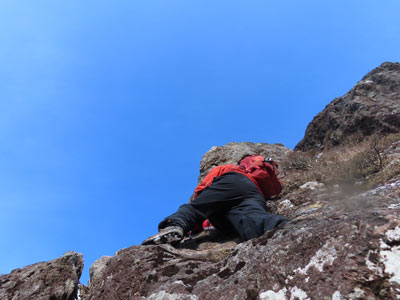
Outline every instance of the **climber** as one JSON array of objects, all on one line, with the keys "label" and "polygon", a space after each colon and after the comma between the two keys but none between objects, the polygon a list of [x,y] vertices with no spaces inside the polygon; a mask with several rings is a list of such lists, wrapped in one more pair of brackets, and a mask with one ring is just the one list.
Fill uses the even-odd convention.
[{"label": "climber", "polygon": [[158,226],[159,232],[143,241],[142,245],[167,244],[176,245],[183,239],[185,235],[198,224],[202,224],[207,218],[217,230],[228,233],[236,232],[240,237],[244,241],[261,236],[265,232],[289,221],[289,219],[278,215],[267,213],[266,209],[265,200],[278,195],[282,189],[281,184],[277,176],[278,165],[270,159],[266,159],[259,155],[247,155],[240,160],[236,166],[232,164],[219,166],[212,169],[196,188],[194,194],[194,198],[190,203],[181,205],[177,211],[163,220]]}]

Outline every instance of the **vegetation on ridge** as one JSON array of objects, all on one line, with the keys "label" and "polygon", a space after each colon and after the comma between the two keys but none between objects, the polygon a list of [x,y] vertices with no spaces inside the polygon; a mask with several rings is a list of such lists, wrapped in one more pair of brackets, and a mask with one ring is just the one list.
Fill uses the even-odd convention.
[{"label": "vegetation on ridge", "polygon": [[393,156],[389,155],[390,149],[400,145],[400,133],[384,136],[374,135],[359,143],[349,143],[328,149],[322,152],[311,150],[303,152],[301,151],[296,151],[289,153],[286,159],[282,164],[282,167],[285,172],[285,177],[283,178],[284,188],[282,195],[286,195],[307,182],[316,181],[329,185],[354,185],[359,187],[359,189],[367,189],[389,180],[400,174],[400,157]]}]

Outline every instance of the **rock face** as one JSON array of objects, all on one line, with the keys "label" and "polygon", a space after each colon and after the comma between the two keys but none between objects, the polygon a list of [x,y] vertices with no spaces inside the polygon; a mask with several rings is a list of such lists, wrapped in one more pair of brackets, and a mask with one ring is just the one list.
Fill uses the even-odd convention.
[{"label": "rock face", "polygon": [[318,114],[308,126],[304,138],[295,148],[297,150],[323,149],[324,148],[338,145],[350,140],[359,140],[366,136],[369,136],[375,133],[394,133],[400,131],[400,63],[392,63],[386,62],[369,73],[359,82],[345,95],[332,101],[322,112]]},{"label": "rock face", "polygon": [[[268,207],[272,212],[289,216],[293,221],[283,228],[267,232],[260,238],[241,243],[233,236],[223,239],[208,232],[185,241],[176,248],[167,245],[159,246],[134,246],[120,251],[113,257],[104,258],[95,263],[85,300],[120,299],[262,299],[398,299],[400,295],[400,138],[395,136],[379,153],[379,173],[372,175],[383,178],[379,186],[366,187],[331,185],[315,180],[306,164],[321,159],[321,155],[302,157],[281,145],[242,143],[231,143],[225,146],[212,148],[202,159],[200,169],[200,181],[211,168],[220,164],[235,163],[245,154],[259,154],[270,156],[284,167],[289,166],[284,183],[292,188],[283,191],[281,198],[274,202],[268,201]],[[345,96],[335,100],[310,124],[304,139],[297,148],[319,150],[343,143],[354,134],[361,131],[360,139],[376,132],[386,133],[399,131],[399,64],[386,63],[370,73]],[[294,166],[300,162],[303,166],[299,172]],[[300,177],[312,180],[298,184]],[[295,163],[287,161],[294,158],[298,159]]]},{"label": "rock face", "polygon": [[[192,299],[196,283],[218,272],[218,262],[227,258],[238,243],[219,240],[218,244],[213,242],[213,246],[208,245],[206,250],[197,249],[191,250],[189,245],[182,245],[177,249],[169,245],[153,246],[135,246],[121,250],[113,257],[102,261],[103,267],[99,271],[92,274],[89,284],[89,295],[84,299]],[[213,239],[208,236],[206,239],[210,245]],[[194,245],[195,241],[187,241],[184,243]],[[207,299],[218,299],[216,298],[203,298]]]},{"label": "rock face", "polygon": [[9,274],[0,276],[0,300],[75,300],[77,296],[79,279],[81,275],[83,267],[83,259],[82,255],[74,252],[68,252],[59,258],[51,261],[38,263],[22,268],[14,270]]},{"label": "rock face", "polygon": [[[138,300],[217,299],[236,300],[379,299],[400,299],[400,133],[382,137],[371,149],[365,141],[352,148],[346,143],[348,139],[359,140],[372,134],[398,132],[400,125],[400,64],[385,63],[368,74],[346,95],[333,101],[308,127],[305,138],[296,146],[300,151],[293,151],[279,144],[230,143],[224,146],[214,147],[203,156],[200,168],[200,181],[213,166],[236,162],[246,154],[259,154],[272,157],[284,170],[284,190],[276,201],[267,201],[267,206],[271,212],[288,216],[293,221],[280,228],[269,231],[259,238],[241,243],[236,236],[221,236],[217,231],[207,231],[187,238],[175,248],[169,245],[151,246],[134,246],[118,251],[113,257],[102,257],[91,266],[89,287],[81,287],[80,300]],[[0,277],[0,300],[6,299],[73,300],[77,293],[77,285],[83,263],[81,256],[75,253],[68,253],[59,259],[26,267]]]},{"label": "rock face", "polygon": [[[260,238],[240,243],[233,237],[228,237],[224,240],[209,233],[187,240],[175,249],[169,245],[155,246],[134,246],[120,251],[113,257],[106,257],[95,263],[97,271],[92,272],[86,300],[125,299],[262,299],[397,299],[400,295],[400,171],[381,186],[362,191],[345,189],[337,186],[330,187],[320,182],[309,182],[286,194],[279,200],[269,203],[271,210],[290,217],[293,221],[283,228],[267,232]],[[394,161],[400,160],[400,149],[396,140],[383,155]],[[228,144],[224,150],[230,151]]]},{"label": "rock face", "polygon": [[300,218],[281,230],[269,232],[260,238],[240,244],[233,248],[225,250],[225,254],[213,257],[206,252],[174,249],[170,246],[136,246],[120,251],[110,261],[100,277],[90,283],[90,300],[115,299],[279,299],[395,299],[400,293],[400,246],[400,227],[399,208],[378,207],[369,210],[352,212],[334,211],[332,206],[314,206],[314,213],[306,218]]}]

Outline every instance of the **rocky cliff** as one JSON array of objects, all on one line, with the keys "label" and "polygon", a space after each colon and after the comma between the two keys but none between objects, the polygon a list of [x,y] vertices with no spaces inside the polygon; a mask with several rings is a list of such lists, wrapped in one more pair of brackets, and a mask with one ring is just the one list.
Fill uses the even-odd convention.
[{"label": "rocky cliff", "polygon": [[361,141],[366,137],[377,133],[380,134],[395,133],[400,131],[400,63],[391,63],[387,62],[370,72],[345,95],[334,100],[320,113],[316,116],[312,122],[308,125],[304,139],[296,146],[296,150],[322,149],[344,143],[350,140]]},{"label": "rocky cliff", "polygon": [[74,252],[68,252],[59,258],[51,261],[38,263],[19,269],[13,270],[10,274],[6,275],[0,276],[0,299],[5,300],[53,300],[51,299],[76,300],[78,293],[78,286],[83,267],[83,259],[82,255]]},{"label": "rocky cliff", "polygon": [[[170,300],[175,299],[303,299],[400,299],[400,122],[400,64],[385,63],[368,74],[346,95],[333,101],[309,125],[304,138],[293,151],[279,144],[232,143],[219,147],[214,147],[204,155],[200,167],[200,179],[214,166],[237,161],[245,154],[259,154],[272,157],[280,163],[284,188],[279,199],[266,203],[272,212],[285,215],[293,220],[284,227],[267,232],[259,238],[242,243],[234,236],[221,236],[213,230],[188,238],[175,248],[168,245],[156,246],[133,246],[119,251],[112,257],[102,257],[91,266],[89,286],[80,286],[80,298],[85,300],[134,299]],[[0,277],[0,299],[30,299],[73,300],[76,294],[78,278],[83,267],[80,255],[70,253],[59,259],[22,268]]]}]

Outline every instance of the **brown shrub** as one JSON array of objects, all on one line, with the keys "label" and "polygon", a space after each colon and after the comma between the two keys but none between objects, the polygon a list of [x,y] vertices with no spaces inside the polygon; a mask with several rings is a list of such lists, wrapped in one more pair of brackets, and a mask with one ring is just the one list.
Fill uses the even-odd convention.
[{"label": "brown shrub", "polygon": [[299,152],[301,151],[293,151],[287,155],[286,159],[282,164],[283,169],[287,171],[292,170],[297,170],[306,171],[311,170],[315,162],[315,151]]},{"label": "brown shrub", "polygon": [[400,173],[400,157],[383,155],[384,151],[400,140],[400,134],[392,134],[387,136],[382,137],[375,135],[359,143],[348,144],[332,148],[320,153],[313,151],[302,152],[296,151],[290,153],[282,164],[283,169],[286,171],[286,176],[283,180],[284,186],[283,195],[289,193],[305,183],[311,181],[318,181],[328,185],[339,184],[343,184],[350,185],[354,184],[363,185],[369,188],[379,183],[387,181]]}]

